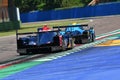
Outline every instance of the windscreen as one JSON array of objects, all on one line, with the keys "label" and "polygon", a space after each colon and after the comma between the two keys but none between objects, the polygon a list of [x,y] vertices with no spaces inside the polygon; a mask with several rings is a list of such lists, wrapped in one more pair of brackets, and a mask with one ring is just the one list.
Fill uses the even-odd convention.
[{"label": "windscreen", "polygon": [[40,45],[44,44],[48,44],[52,42],[53,42],[53,37],[56,36],[57,33],[55,32],[45,32],[43,33],[39,33],[37,36],[37,42],[38,40],[37,44]]}]

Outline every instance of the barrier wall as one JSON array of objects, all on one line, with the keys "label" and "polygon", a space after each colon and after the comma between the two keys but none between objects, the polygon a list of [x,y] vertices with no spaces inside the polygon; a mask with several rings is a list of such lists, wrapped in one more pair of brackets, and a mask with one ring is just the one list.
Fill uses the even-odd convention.
[{"label": "barrier wall", "polygon": [[120,14],[120,2],[118,3],[112,3],[102,4],[95,6],[82,7],[76,8],[66,9],[62,10],[58,10],[42,11],[43,12],[39,11],[32,12],[26,13],[22,13],[20,16],[21,20],[23,23],[28,22],[44,21],[53,20],[66,19],[73,18],[77,18],[90,17],[99,16],[114,15]]}]

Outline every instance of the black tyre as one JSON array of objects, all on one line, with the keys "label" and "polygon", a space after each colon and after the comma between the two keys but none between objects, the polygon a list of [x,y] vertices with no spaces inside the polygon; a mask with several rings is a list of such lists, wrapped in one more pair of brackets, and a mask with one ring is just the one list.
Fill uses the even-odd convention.
[{"label": "black tyre", "polygon": [[71,47],[67,47],[71,49],[74,48],[74,40],[75,39],[71,38],[69,40],[69,46]]},{"label": "black tyre", "polygon": [[62,45],[62,49],[65,50],[67,49],[68,42],[67,39],[64,39],[62,43],[64,43]]},{"label": "black tyre", "polygon": [[76,36],[74,42],[76,44],[81,44],[82,43],[82,39],[81,36]]},{"label": "black tyre", "polygon": [[95,34],[92,34],[92,42],[96,41],[95,40]]},{"label": "black tyre", "polygon": [[27,55],[27,53],[19,53],[20,56],[25,55]]}]

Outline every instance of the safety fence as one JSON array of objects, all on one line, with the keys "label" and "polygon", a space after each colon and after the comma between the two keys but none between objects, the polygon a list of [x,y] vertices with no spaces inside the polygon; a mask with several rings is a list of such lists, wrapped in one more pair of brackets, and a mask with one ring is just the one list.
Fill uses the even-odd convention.
[{"label": "safety fence", "polygon": [[26,13],[21,13],[20,16],[22,23],[29,22],[43,21],[54,20],[66,19],[75,18],[82,18],[87,17],[102,16],[112,15],[116,15],[120,14],[120,2],[116,3],[111,3],[101,4],[94,6],[80,7],[68,9],[57,10],[41,11],[37,11]]}]

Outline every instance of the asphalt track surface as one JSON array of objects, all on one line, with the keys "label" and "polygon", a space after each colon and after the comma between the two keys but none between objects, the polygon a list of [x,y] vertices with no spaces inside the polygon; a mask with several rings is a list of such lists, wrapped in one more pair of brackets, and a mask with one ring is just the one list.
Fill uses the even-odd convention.
[{"label": "asphalt track surface", "polygon": [[49,61],[41,61],[41,59],[37,59],[33,60],[20,64],[14,65],[8,68],[4,69],[1,70],[0,73],[2,73],[0,77],[1,79],[2,80],[120,80],[120,75],[119,77],[120,69],[120,45],[118,44],[116,44],[116,42],[120,42],[120,34],[113,36],[111,36],[111,40],[95,46],[83,50],[79,50],[73,53],[66,56]]},{"label": "asphalt track surface", "polygon": [[[120,21],[119,23],[120,19],[120,15],[115,15],[117,16],[111,16],[99,17],[87,18],[85,19],[91,20],[91,19],[94,21],[89,23],[90,26],[94,26],[96,34],[97,35],[98,35],[109,32],[115,30],[120,29]],[[2,64],[4,62],[10,61],[11,59],[15,59],[19,57],[19,55],[20,54],[16,53],[16,40],[15,36],[10,36],[6,37],[0,37],[0,64]]]}]

